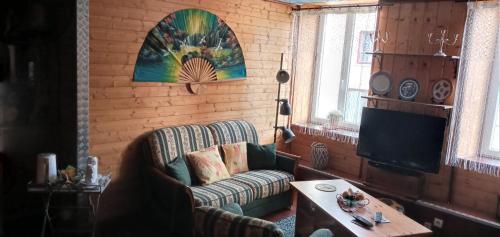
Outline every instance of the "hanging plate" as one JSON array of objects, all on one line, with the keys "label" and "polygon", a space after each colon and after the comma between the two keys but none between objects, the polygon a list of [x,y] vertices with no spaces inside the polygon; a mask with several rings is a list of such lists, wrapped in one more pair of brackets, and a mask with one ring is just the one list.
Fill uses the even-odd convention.
[{"label": "hanging plate", "polygon": [[391,91],[392,85],[392,79],[391,77],[388,73],[380,71],[372,75],[369,83],[371,91],[376,95],[383,96],[387,94]]},{"label": "hanging plate", "polygon": [[414,101],[420,89],[420,87],[418,81],[412,78],[407,78],[400,82],[398,91],[399,97],[401,100],[410,101]]},{"label": "hanging plate", "polygon": [[453,86],[451,82],[449,80],[445,79],[441,79],[434,83],[433,87],[432,88],[432,100],[434,103],[441,104],[448,98],[449,98],[453,90]]},{"label": "hanging plate", "polygon": [[163,19],[149,32],[142,46],[137,59],[134,72],[134,81],[143,82],[163,82],[178,83],[201,82],[241,79],[246,78],[246,70],[243,53],[235,34],[225,22],[215,15],[207,11],[196,9],[187,9],[174,12]]}]

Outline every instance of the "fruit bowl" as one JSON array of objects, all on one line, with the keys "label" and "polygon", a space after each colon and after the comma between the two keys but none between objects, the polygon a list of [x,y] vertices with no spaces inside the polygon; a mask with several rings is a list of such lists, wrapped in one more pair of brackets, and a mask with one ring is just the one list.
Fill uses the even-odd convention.
[{"label": "fruit bowl", "polygon": [[368,199],[364,197],[363,193],[362,193],[358,191],[354,192],[350,189],[346,191],[341,194],[337,194],[337,202],[342,209],[347,212],[353,212],[369,204],[369,199]]}]

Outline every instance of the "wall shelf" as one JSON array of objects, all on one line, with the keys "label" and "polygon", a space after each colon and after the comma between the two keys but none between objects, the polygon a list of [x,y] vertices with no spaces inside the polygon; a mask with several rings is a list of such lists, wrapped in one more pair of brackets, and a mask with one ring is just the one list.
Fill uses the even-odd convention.
[{"label": "wall shelf", "polygon": [[426,106],[430,107],[441,108],[444,110],[449,110],[453,109],[453,106],[449,105],[438,104],[426,103],[421,102],[407,101],[391,98],[384,97],[378,96],[360,96],[363,98],[370,100],[375,100],[393,102],[406,103],[416,105]]},{"label": "wall shelf", "polygon": [[460,60],[460,56],[454,56],[450,55],[446,56],[438,56],[430,54],[412,54],[394,53],[376,52],[366,52],[366,54],[368,54],[376,56],[390,56],[417,57],[428,57],[441,58],[453,60]]},{"label": "wall shelf", "polygon": [[450,55],[446,56],[439,56],[431,54],[412,54],[396,53],[376,52],[367,52],[365,53],[371,55],[377,59],[379,66],[379,68],[383,68],[383,62],[384,56],[390,56],[411,57],[415,57],[434,58],[447,59],[452,62],[455,66],[455,73],[454,78],[456,78],[459,64],[460,56],[454,56]]}]

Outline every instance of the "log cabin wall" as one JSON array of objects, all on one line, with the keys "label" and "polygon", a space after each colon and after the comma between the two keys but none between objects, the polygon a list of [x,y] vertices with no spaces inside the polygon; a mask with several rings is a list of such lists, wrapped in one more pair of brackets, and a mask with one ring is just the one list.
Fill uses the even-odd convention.
[{"label": "log cabin wall", "polygon": [[[420,54],[433,55],[437,50],[437,46],[428,44],[427,33],[433,32],[437,33],[442,29],[448,30],[450,34],[456,33],[460,34],[459,40],[455,46],[445,48],[445,52],[449,55],[460,55],[461,41],[466,15],[466,4],[462,2],[447,1],[433,2],[422,2],[397,3],[380,8],[378,19],[378,29],[382,32],[389,31],[389,41],[381,47],[385,53],[406,54]],[[441,203],[450,202],[452,206],[480,213],[480,215],[491,217],[495,216],[498,195],[500,195],[500,178],[492,177],[442,165],[439,174],[426,174],[423,190],[423,199]],[[392,75],[393,81],[393,88],[388,97],[397,99],[397,87],[402,79],[409,77],[415,78],[419,81],[421,88],[416,101],[420,102],[431,103],[431,92],[433,83],[440,78],[448,78],[455,86],[456,80],[456,61],[438,58],[417,56],[396,56],[384,55],[382,66],[374,57],[372,69],[372,73],[382,70]],[[297,139],[285,148],[290,152],[302,156],[301,164],[311,165],[311,151],[310,146],[312,142],[322,142],[328,146],[330,157],[327,170],[343,177],[360,181],[365,180],[368,164],[356,155],[356,145],[335,141],[322,137],[302,134],[296,131]],[[439,108],[433,108],[397,102],[371,101],[367,106],[401,111],[447,117],[448,113]],[[303,76],[295,79],[295,84],[302,87],[309,85],[308,81],[312,80],[312,76]],[[302,108],[294,115],[299,117],[293,121],[303,122],[306,109]],[[453,96],[444,103],[449,105],[453,105]],[[301,89],[295,88],[293,93],[300,94]],[[295,98],[297,103],[304,104],[300,98]]]},{"label": "log cabin wall", "polygon": [[[140,198],[143,194],[140,172],[140,152],[137,145],[143,137],[154,129],[174,125],[198,123],[208,123],[215,120],[234,119],[245,119],[256,124],[262,143],[272,143],[277,86],[275,75],[279,68],[281,51],[285,53],[285,61],[289,59],[292,23],[291,9],[287,6],[258,0],[173,0],[169,1],[147,0],[90,0],[90,153],[100,157],[100,171],[110,171],[113,175],[113,183],[103,198],[102,219],[140,209]],[[202,86],[200,95],[189,95],[184,86],[165,83],[132,83],[134,66],[140,48],[149,30],[163,18],[174,11],[188,8],[196,8],[208,10],[223,19],[234,31],[242,47],[247,67],[247,80],[241,81],[217,83]],[[289,64],[285,62],[284,68]]]}]

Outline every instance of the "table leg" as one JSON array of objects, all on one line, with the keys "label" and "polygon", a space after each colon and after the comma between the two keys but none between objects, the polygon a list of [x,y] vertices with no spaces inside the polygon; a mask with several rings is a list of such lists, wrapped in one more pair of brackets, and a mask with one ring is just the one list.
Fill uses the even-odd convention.
[{"label": "table leg", "polygon": [[49,227],[51,230],[52,232],[53,228],[52,223],[49,212],[52,193],[53,192],[49,192],[47,195],[45,202],[44,213],[44,218],[42,226],[41,235],[41,237],[43,237],[45,236],[47,223],[49,223]]},{"label": "table leg", "polygon": [[89,194],[89,203],[91,207],[92,213],[92,218],[93,216],[92,223],[92,237],[95,237],[96,227],[97,227],[98,213],[100,203],[101,193],[97,194],[95,202],[94,201],[92,198],[92,194]]}]

